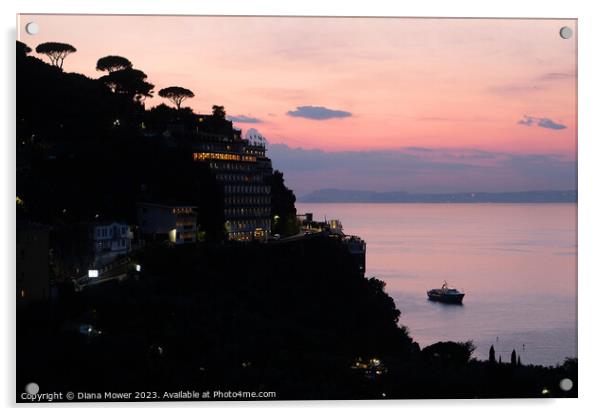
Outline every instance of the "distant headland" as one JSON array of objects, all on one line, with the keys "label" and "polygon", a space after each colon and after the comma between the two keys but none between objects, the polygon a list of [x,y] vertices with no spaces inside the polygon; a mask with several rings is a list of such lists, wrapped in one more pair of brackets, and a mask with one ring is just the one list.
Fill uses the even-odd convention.
[{"label": "distant headland", "polygon": [[511,192],[474,192],[430,194],[426,193],[410,193],[401,191],[387,192],[381,192],[361,190],[321,189],[312,192],[301,197],[299,202],[332,203],[546,203],[577,202],[577,190],[554,190]]}]

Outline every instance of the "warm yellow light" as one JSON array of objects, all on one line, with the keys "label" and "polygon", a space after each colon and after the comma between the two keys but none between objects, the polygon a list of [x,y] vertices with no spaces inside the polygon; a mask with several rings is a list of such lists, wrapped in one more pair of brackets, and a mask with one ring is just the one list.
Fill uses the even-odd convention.
[{"label": "warm yellow light", "polygon": [[194,152],[193,155],[193,160],[197,161],[212,160],[240,161],[255,162],[257,157],[245,155],[241,157],[241,156],[237,154],[225,153],[198,152]]}]

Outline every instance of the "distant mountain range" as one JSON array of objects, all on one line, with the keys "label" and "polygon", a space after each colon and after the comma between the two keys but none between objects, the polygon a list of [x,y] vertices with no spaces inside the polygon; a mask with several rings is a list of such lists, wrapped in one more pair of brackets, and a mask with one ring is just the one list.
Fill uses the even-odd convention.
[{"label": "distant mountain range", "polygon": [[542,203],[565,202],[577,202],[577,190],[553,191],[496,192],[492,193],[487,192],[432,194],[409,193],[401,191],[395,192],[379,192],[359,190],[321,189],[301,197],[299,202],[315,202],[324,203],[333,202],[350,203],[354,202],[361,203],[369,202],[378,203],[495,203]]}]

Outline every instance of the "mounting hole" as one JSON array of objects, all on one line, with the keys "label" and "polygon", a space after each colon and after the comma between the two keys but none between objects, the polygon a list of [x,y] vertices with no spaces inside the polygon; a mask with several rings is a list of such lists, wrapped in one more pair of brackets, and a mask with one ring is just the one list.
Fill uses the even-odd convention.
[{"label": "mounting hole", "polygon": [[40,389],[38,384],[33,382],[26,384],[25,389],[26,393],[33,395],[37,394],[38,393]]},{"label": "mounting hole", "polygon": [[573,34],[573,30],[569,27],[567,26],[565,26],[561,28],[559,32],[561,38],[566,39],[567,39],[571,38]]},{"label": "mounting hole", "polygon": [[572,380],[568,378],[565,378],[560,381],[559,385],[561,389],[562,390],[566,392],[570,391],[573,388],[573,384]]},{"label": "mounting hole", "polygon": [[28,34],[33,35],[37,34],[39,31],[39,25],[36,23],[34,22],[30,22],[26,24],[25,29]]}]

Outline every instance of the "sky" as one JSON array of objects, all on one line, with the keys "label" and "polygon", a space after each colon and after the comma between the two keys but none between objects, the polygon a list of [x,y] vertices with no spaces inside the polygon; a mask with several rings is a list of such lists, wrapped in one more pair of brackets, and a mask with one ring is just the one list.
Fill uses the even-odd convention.
[{"label": "sky", "polygon": [[[65,60],[64,70],[96,78],[103,75],[95,70],[97,59],[108,54],[126,56],[159,89],[176,84],[194,91],[195,97],[183,103],[201,114],[209,112],[213,104],[224,105],[229,117],[243,130],[255,128],[269,140],[268,151],[275,167],[283,171],[288,185],[300,195],[322,188],[420,192],[511,191],[555,189],[576,189],[577,103],[576,35],[567,40],[558,35],[564,25],[577,31],[575,20],[241,17],[25,15],[20,17],[19,38],[32,48],[45,41],[67,42],[78,49]],[[35,20],[41,30],[35,36],[25,33],[25,24]],[[157,94],[146,102],[147,108],[165,102]]]}]

